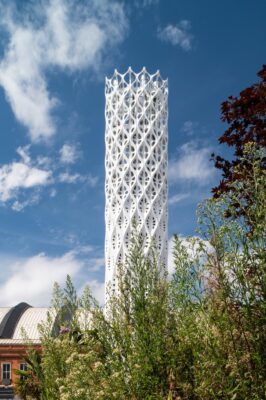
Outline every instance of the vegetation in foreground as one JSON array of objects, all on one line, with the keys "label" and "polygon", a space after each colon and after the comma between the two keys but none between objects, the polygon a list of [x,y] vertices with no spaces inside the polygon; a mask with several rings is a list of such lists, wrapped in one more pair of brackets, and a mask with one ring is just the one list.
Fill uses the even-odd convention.
[{"label": "vegetation in foreground", "polygon": [[[78,297],[69,277],[64,290],[55,285],[53,304],[54,310],[62,315],[61,329],[58,335],[51,335],[52,317],[48,324],[41,327],[43,355],[39,359],[33,351],[29,351],[29,370],[23,373],[24,379],[19,379],[18,390],[24,399],[57,400],[174,400],[213,400],[217,399],[240,400],[262,400],[266,398],[266,323],[265,319],[266,313],[265,191],[265,146],[251,138],[245,142],[235,164],[230,166],[230,175],[226,181],[226,190],[220,190],[216,198],[204,202],[199,208],[199,236],[182,240],[174,238],[174,274],[169,278],[158,266],[156,260],[156,248],[152,257],[144,257],[142,248],[141,238],[136,235],[132,242],[132,248],[125,265],[119,267],[118,281],[119,295],[113,295],[106,313],[100,308],[86,287],[82,296]],[[67,325],[64,321],[66,314],[73,316]],[[248,171],[248,179],[243,173],[244,169]],[[265,125],[265,114],[261,118]]]}]

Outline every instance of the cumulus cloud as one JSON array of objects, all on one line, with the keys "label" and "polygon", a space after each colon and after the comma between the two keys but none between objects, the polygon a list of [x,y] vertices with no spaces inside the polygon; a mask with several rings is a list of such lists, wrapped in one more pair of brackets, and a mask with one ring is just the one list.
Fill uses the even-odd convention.
[{"label": "cumulus cloud", "polygon": [[10,272],[9,277],[4,283],[0,284],[1,302],[2,306],[12,306],[22,301],[28,302],[30,304],[36,306],[47,306],[50,301],[53,284],[56,280],[60,285],[64,283],[67,274],[73,277],[79,272],[83,265],[82,261],[76,258],[74,252],[69,252],[61,256],[53,258],[41,253],[24,260],[13,261],[13,264],[9,265]]},{"label": "cumulus cloud", "polygon": [[210,182],[213,177],[215,172],[212,166],[209,161],[211,152],[211,148],[207,147],[198,148],[193,142],[189,142],[181,146],[180,151],[179,157],[174,159],[170,159],[169,163],[168,174],[169,182],[171,183],[189,181],[193,181],[200,185],[204,185]]},{"label": "cumulus cloud", "polygon": [[[41,198],[41,192],[44,187],[62,183],[69,184],[83,184],[83,186],[95,187],[98,181],[98,177],[90,174],[82,175],[78,173],[73,173],[68,171],[62,172],[58,171],[57,167],[50,157],[38,156],[34,159],[31,158],[29,145],[23,147],[19,147],[16,151],[20,159],[4,165],[0,166],[0,205],[4,205],[12,201],[11,208],[18,212],[29,206],[38,204]],[[49,193],[51,198],[55,197],[57,193],[57,189],[51,186]],[[67,155],[73,159],[75,155]]]},{"label": "cumulus cloud", "polygon": [[[37,204],[40,199],[40,189],[52,183],[53,181],[52,170],[41,166],[37,161],[33,162],[30,155],[30,145],[22,147],[18,147],[16,151],[20,158],[20,160],[12,162],[8,164],[0,165],[0,204],[5,204],[10,201],[14,201],[11,207],[14,211],[22,211],[26,206]],[[25,192],[27,192],[27,196],[24,200],[19,199],[20,195]]]},{"label": "cumulus cloud", "polygon": [[60,150],[59,152],[60,156],[60,162],[64,164],[73,164],[76,162],[80,155],[80,153],[77,149],[75,145],[65,144],[64,144]]},{"label": "cumulus cloud", "polygon": [[45,185],[49,184],[49,179],[51,174],[50,171],[43,170],[35,167],[30,166],[22,162],[12,162],[12,163],[4,165],[0,168],[0,202],[5,202],[16,196],[20,189],[27,189]]},{"label": "cumulus cloud", "polygon": [[56,133],[56,127],[53,113],[59,101],[56,96],[50,93],[48,85],[47,74],[53,67],[71,73],[85,69],[96,70],[100,68],[104,54],[123,40],[127,29],[127,21],[122,4],[115,1],[104,1],[89,0],[82,2],[71,2],[67,0],[51,0],[36,4],[32,3],[28,11],[24,11],[20,17],[10,7],[6,6],[6,12],[1,14],[1,26],[7,33],[8,39],[3,58],[0,64],[0,84],[4,90],[8,101],[18,121],[27,128],[32,141],[46,140]]},{"label": "cumulus cloud", "polygon": [[158,38],[163,41],[171,44],[174,46],[180,46],[183,50],[187,51],[191,50],[192,46],[193,36],[190,32],[191,28],[191,24],[190,21],[186,20],[181,20],[178,24],[174,25],[170,24],[163,28],[158,30]]},{"label": "cumulus cloud", "polygon": [[[40,253],[27,258],[17,259],[13,257],[5,257],[1,254],[1,259],[9,273],[4,276],[0,282],[0,291],[2,298],[1,302],[2,306],[13,306],[20,302],[24,301],[34,306],[49,306],[51,299],[53,286],[54,282],[58,282],[60,286],[64,286],[67,274],[70,275],[73,282],[80,282],[86,272],[86,283],[91,289],[93,295],[102,306],[104,303],[104,283],[93,276],[104,264],[102,257],[81,257],[84,252],[76,248],[60,256],[52,257],[44,253]],[[80,295],[85,286],[83,279],[82,285],[75,285]],[[87,246],[87,252],[92,250],[92,246]],[[91,279],[87,278],[91,275]]]},{"label": "cumulus cloud", "polygon": [[105,258],[103,257],[99,257],[95,258],[91,258],[89,261],[89,267],[90,271],[97,272],[104,270],[105,264]]}]

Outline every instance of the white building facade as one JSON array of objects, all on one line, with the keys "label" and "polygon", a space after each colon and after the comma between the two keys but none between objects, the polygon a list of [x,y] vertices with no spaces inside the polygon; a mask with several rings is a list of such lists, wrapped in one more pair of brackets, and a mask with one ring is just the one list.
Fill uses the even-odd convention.
[{"label": "white building facade", "polygon": [[144,69],[138,73],[134,73],[130,67],[124,75],[115,70],[114,74],[110,79],[106,79],[106,87],[105,91],[106,101],[105,115],[106,125],[105,141],[106,145],[106,153],[105,164],[106,170],[105,193],[106,198],[105,217],[106,230],[105,245],[105,258],[106,268],[105,277],[106,291],[116,288],[116,269],[118,264],[124,262],[130,248],[132,231],[135,223],[138,231],[143,237],[144,252],[148,254],[151,244],[156,248],[159,263],[167,267],[167,241],[168,237],[167,220],[167,202],[168,124],[168,81],[161,78],[159,71],[151,75]]}]

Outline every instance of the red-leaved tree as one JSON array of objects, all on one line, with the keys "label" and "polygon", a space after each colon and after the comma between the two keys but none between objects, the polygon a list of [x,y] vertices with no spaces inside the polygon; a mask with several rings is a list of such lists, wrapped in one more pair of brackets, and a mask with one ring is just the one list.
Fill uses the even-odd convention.
[{"label": "red-leaved tree", "polygon": [[[212,155],[215,165],[222,173],[222,179],[218,185],[212,189],[214,198],[218,198],[224,193],[230,191],[236,182],[241,180],[246,181],[252,179],[252,172],[248,160],[243,161],[244,148],[247,143],[252,143],[258,149],[265,151],[266,147],[266,65],[263,65],[262,70],[258,72],[259,81],[251,86],[242,91],[238,97],[230,96],[227,101],[223,102],[221,107],[222,115],[221,119],[229,125],[224,134],[219,138],[219,142],[234,148],[234,156],[232,160],[228,160],[218,155]],[[235,207],[237,215],[245,215],[245,210],[236,202]],[[262,175],[266,169],[266,158],[264,157],[260,163]],[[246,207],[252,198],[245,194]]]}]

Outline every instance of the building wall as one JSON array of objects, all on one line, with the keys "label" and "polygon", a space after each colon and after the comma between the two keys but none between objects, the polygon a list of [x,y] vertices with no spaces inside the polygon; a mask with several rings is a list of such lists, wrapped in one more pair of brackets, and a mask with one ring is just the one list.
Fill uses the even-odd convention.
[{"label": "building wall", "polygon": [[107,292],[116,288],[116,268],[119,263],[124,263],[131,244],[131,237],[134,225],[143,238],[144,251],[147,255],[152,245],[157,250],[158,260],[161,265],[167,266],[167,241],[168,237],[167,220],[167,147],[168,133],[167,129],[168,119],[168,81],[161,78],[159,71],[152,75],[148,74],[145,68],[139,73],[135,73],[130,69],[124,74],[120,74],[116,70],[112,78],[106,80],[106,107],[105,111],[106,123],[106,182],[105,186],[106,200],[105,216],[106,230],[105,248],[106,276],[105,280]]},{"label": "building wall", "polygon": [[[8,344],[10,345],[1,345],[0,348],[0,385],[3,385],[2,377],[2,373],[3,363],[11,363],[11,383],[13,386],[18,378],[14,370],[20,368],[20,363],[23,363],[25,355],[26,355],[27,347],[23,345],[14,345]],[[39,351],[41,349],[39,345],[35,346],[32,347]]]}]

